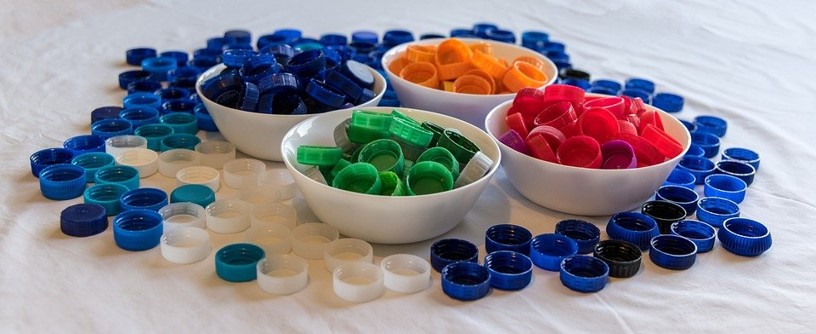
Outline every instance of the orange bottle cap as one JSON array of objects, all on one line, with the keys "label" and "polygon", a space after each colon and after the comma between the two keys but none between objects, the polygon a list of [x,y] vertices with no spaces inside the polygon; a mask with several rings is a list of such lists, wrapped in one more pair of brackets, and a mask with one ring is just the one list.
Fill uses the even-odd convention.
[{"label": "orange bottle cap", "polygon": [[466,75],[475,75],[483,78],[489,82],[491,86],[491,90],[490,94],[494,94],[496,93],[497,85],[496,81],[491,75],[484,71],[480,69],[472,69],[464,73]]},{"label": "orange bottle cap", "polygon": [[523,88],[528,87],[538,88],[544,85],[548,78],[540,69],[529,63],[522,61],[516,61],[513,64],[503,77],[502,82],[505,88],[513,92],[517,92]]},{"label": "orange bottle cap", "polygon": [[394,59],[388,66],[388,70],[392,73],[399,76],[399,73],[400,75],[402,69],[407,65],[411,63],[411,61],[407,59],[404,55]]},{"label": "orange bottle cap", "polygon": [[504,75],[507,70],[507,66],[506,66],[496,58],[479,50],[474,50],[473,55],[472,62],[475,67],[483,70],[492,76],[496,79],[501,79]]},{"label": "orange bottle cap", "polygon": [[439,89],[439,81],[436,68],[433,64],[425,62],[420,62],[416,63],[412,63],[404,66],[399,75],[401,78],[419,85],[434,89]]},{"label": "orange bottle cap", "polygon": [[406,49],[405,56],[409,61],[414,62],[433,62],[435,57],[437,53],[437,47],[432,45],[409,45]]},{"label": "orange bottle cap", "polygon": [[457,93],[470,94],[474,94],[483,95],[490,94],[491,86],[489,82],[483,78],[479,76],[473,75],[463,75],[455,80],[453,86],[453,90]]}]

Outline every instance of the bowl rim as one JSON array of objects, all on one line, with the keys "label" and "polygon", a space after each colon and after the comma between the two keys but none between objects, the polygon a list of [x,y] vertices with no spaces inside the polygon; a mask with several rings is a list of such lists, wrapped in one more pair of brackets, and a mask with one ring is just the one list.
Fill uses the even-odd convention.
[{"label": "bowl rim", "polygon": [[[315,115],[297,124],[288,130],[282,139],[280,148],[282,155],[282,160],[291,174],[293,170],[309,182],[313,183],[328,191],[336,190],[341,191],[344,195],[353,196],[358,196],[362,199],[369,199],[374,198],[389,201],[395,201],[399,200],[404,201],[419,198],[423,199],[436,197],[447,196],[453,193],[463,192],[472,187],[477,187],[477,183],[485,182],[489,182],[498,169],[501,165],[502,155],[501,150],[488,133],[471,124],[457,118],[437,113],[419,109],[398,107],[367,107],[358,109],[383,113],[389,113],[394,109],[404,112],[407,110],[411,113],[417,112],[421,114],[431,114],[435,117],[439,117],[450,120],[484,134],[492,140],[485,141],[494,148],[496,153],[496,158],[487,173],[476,181],[461,187],[442,192],[437,193],[407,196],[387,196],[376,194],[366,194],[348,191],[315,181],[301,172],[286,153],[285,145],[298,129],[310,122],[312,122],[323,115]],[[348,112],[349,116],[352,111],[359,108],[351,108],[338,110],[338,112]]]},{"label": "bowl rim", "polygon": [[[568,170],[581,171],[589,171],[608,174],[621,173],[632,173],[633,171],[655,169],[660,168],[664,165],[683,157],[689,149],[691,142],[691,137],[689,131],[673,116],[658,108],[648,105],[646,107],[657,111],[663,121],[668,117],[675,118],[682,128],[680,130],[687,134],[685,144],[681,143],[684,147],[683,151],[675,157],[666,160],[660,163],[644,167],[640,167],[625,169],[601,169],[578,167],[560,164],[538,159],[515,150],[498,140],[499,134],[494,134],[489,127],[490,121],[500,113],[506,114],[514,100],[508,100],[497,106],[486,115],[485,120],[485,132],[489,134],[493,140],[497,142],[498,146],[510,151],[510,156],[519,155],[524,163],[541,164],[550,168],[557,168],[562,167]],[[586,93],[586,96],[597,97],[613,97],[610,95],[591,93]]]},{"label": "bowl rim", "polygon": [[477,94],[470,94],[451,92],[422,86],[406,80],[391,72],[388,65],[392,62],[398,53],[402,53],[411,45],[439,45],[442,41],[452,38],[459,39],[465,43],[486,42],[492,45],[498,45],[503,48],[513,49],[521,51],[529,52],[531,56],[535,57],[542,61],[553,70],[554,75],[549,77],[546,83],[539,88],[554,84],[558,76],[559,71],[556,65],[546,56],[528,48],[518,45],[497,41],[478,38],[468,38],[451,37],[447,38],[433,38],[414,41],[401,44],[391,48],[382,57],[380,63],[389,80],[396,81],[412,87],[426,93],[464,97],[478,99],[497,99],[501,98],[502,100],[511,99],[517,93],[495,94],[487,94],[483,95]]}]

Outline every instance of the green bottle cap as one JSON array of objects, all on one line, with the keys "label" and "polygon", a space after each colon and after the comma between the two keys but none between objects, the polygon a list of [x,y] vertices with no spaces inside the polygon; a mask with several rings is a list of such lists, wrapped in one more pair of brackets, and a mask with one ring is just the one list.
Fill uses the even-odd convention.
[{"label": "green bottle cap", "polygon": [[304,165],[325,166],[332,166],[342,159],[343,151],[340,147],[319,146],[305,145],[300,145],[297,150],[297,162]]},{"label": "green bottle cap", "polygon": [[393,109],[391,113],[393,119],[400,119],[404,121],[406,121],[417,126],[421,126],[421,124],[403,113],[396,109]]},{"label": "green bottle cap", "polygon": [[438,125],[435,125],[437,124],[431,122],[425,121],[420,125],[424,128],[432,132],[433,133],[433,137],[429,145],[430,146],[436,146],[440,137],[443,135],[444,129]]},{"label": "green bottle cap", "polygon": [[359,193],[372,194],[380,194],[382,189],[382,183],[377,170],[372,164],[362,162],[358,162],[350,165],[342,169],[336,176],[333,181],[332,186],[336,188]]},{"label": "green bottle cap", "polygon": [[404,184],[400,178],[396,173],[389,171],[381,172],[379,174],[382,183],[382,187],[381,194],[387,196],[406,196],[406,190]]},{"label": "green bottle cap", "polygon": [[379,171],[392,171],[400,175],[404,167],[404,158],[401,147],[396,141],[388,139],[380,139],[371,142],[363,147],[359,155],[358,161],[371,164]]},{"label": "green bottle cap", "polygon": [[347,131],[347,136],[352,143],[363,145],[367,144],[375,140],[381,139],[385,139],[390,138],[390,133],[387,129],[385,130],[378,130],[361,126],[351,125]]},{"label": "green bottle cap", "polygon": [[453,189],[453,178],[450,172],[446,167],[439,163],[431,161],[417,162],[409,171],[406,181],[408,193],[410,195],[419,195],[437,193],[447,191]]},{"label": "green bottle cap", "polygon": [[389,128],[393,119],[391,114],[360,110],[354,110],[352,113],[351,122],[350,126],[358,126],[381,131],[388,131]]},{"label": "green bottle cap", "polygon": [[428,149],[421,154],[417,160],[417,162],[427,161],[431,161],[439,163],[446,167],[451,173],[454,180],[458,179],[459,173],[459,163],[449,150],[445,149],[447,148],[437,146]]},{"label": "green bottle cap", "polygon": [[332,166],[320,166],[319,169],[327,183],[327,184],[331,184],[338,173],[344,168],[352,164],[348,160],[342,159]]},{"label": "green bottle cap", "polygon": [[468,163],[473,156],[480,150],[477,146],[468,139],[459,133],[449,129],[445,129],[443,134],[439,139],[437,146],[443,147],[450,151],[460,164],[460,167]]},{"label": "green bottle cap", "polygon": [[420,147],[427,147],[433,138],[433,132],[423,128],[419,125],[402,119],[397,118],[392,121],[389,130],[392,135],[398,139],[408,144]]}]

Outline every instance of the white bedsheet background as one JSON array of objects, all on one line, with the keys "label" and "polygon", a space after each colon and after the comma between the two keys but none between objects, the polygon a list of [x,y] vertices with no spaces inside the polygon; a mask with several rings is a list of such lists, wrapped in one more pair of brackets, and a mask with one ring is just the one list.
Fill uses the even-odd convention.
[{"label": "white bedsheet background", "polygon": [[[816,259],[813,239],[816,214],[816,180],[813,176],[816,116],[816,37],[816,5],[811,1],[762,2],[712,1],[423,1],[121,1],[9,1],[0,6],[0,155],[5,164],[0,174],[0,332],[233,332],[248,331],[297,332],[638,332],[732,331],[809,332],[816,326]],[[730,121],[723,146],[745,146],[761,153],[762,166],[741,207],[743,215],[766,223],[775,239],[771,250],[758,258],[738,258],[718,246],[710,253],[701,255],[692,269],[677,272],[661,269],[645,258],[642,270],[632,279],[614,279],[598,294],[579,294],[562,287],[557,274],[535,268],[533,283],[518,293],[493,290],[486,298],[465,304],[444,296],[436,272],[430,289],[412,296],[388,292],[376,301],[360,304],[347,303],[334,296],[323,261],[310,261],[310,284],[305,290],[289,296],[272,296],[251,283],[228,283],[215,276],[213,257],[191,265],[173,265],[162,258],[158,248],[143,252],[126,252],[115,247],[111,230],[89,238],[69,238],[59,231],[59,211],[81,199],[58,202],[43,198],[28,166],[28,156],[38,149],[60,146],[68,137],[89,132],[90,110],[119,102],[124,93],[116,87],[117,74],[125,69],[124,50],[137,46],[191,51],[204,45],[206,39],[231,28],[247,28],[256,36],[284,27],[297,27],[310,37],[324,33],[405,28],[418,34],[468,26],[484,20],[515,31],[542,30],[566,44],[574,65],[598,77],[622,80],[633,75],[653,79],[660,89],[685,95],[687,108],[677,116],[689,120],[700,114],[714,114]],[[482,246],[484,229],[494,224],[509,222],[525,226],[535,234],[552,231],[556,222],[569,216],[534,205],[514,190],[501,169],[472,211],[457,228],[443,236],[465,238]],[[399,246],[375,245],[376,262],[390,254],[406,251],[426,258],[431,241]],[[175,182],[157,174],[142,183],[171,191]],[[215,248],[243,239],[241,235],[212,235]],[[294,200],[303,221],[315,219],[300,198]],[[224,187],[218,198],[234,197],[234,190]],[[607,217],[586,218],[603,228]]]}]

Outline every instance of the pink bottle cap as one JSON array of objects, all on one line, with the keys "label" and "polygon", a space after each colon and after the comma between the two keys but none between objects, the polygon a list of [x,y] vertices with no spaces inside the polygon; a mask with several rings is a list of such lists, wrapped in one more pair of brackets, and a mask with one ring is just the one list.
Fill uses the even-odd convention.
[{"label": "pink bottle cap", "polygon": [[625,108],[624,99],[620,97],[603,97],[584,102],[583,109],[587,111],[593,108],[601,108],[606,110],[610,112],[618,119],[624,119],[627,112]]},{"label": "pink bottle cap", "polygon": [[651,142],[660,153],[666,157],[671,158],[675,157],[683,152],[683,146],[676,140],[669,135],[664,131],[659,129],[652,124],[647,124],[642,133],[641,137]]},{"label": "pink bottle cap", "polygon": [[542,125],[534,128],[528,135],[528,137],[535,135],[541,135],[548,142],[550,146],[555,152],[561,144],[567,139],[563,132],[558,129],[551,126]]},{"label": "pink bottle cap", "polygon": [[621,140],[611,140],[601,145],[602,161],[601,169],[622,169],[635,168],[637,165],[637,159],[633,147],[625,141]]},{"label": "pink bottle cap", "polygon": [[592,137],[599,143],[604,143],[612,139],[620,130],[617,119],[613,113],[603,108],[592,108],[587,110],[578,118],[578,127],[581,134]]},{"label": "pink bottle cap", "polygon": [[576,167],[593,168],[600,168],[602,163],[602,157],[600,145],[594,138],[582,135],[578,135],[569,138],[561,144],[557,151],[557,155],[558,159],[562,164]]},{"label": "pink bottle cap", "polygon": [[558,163],[558,159],[556,155],[543,135],[539,134],[535,134],[527,138],[527,145],[530,151],[530,155],[538,159],[547,161],[555,163]]}]

